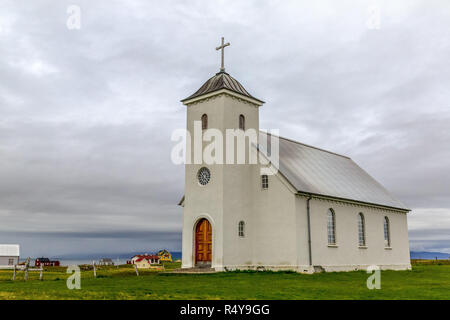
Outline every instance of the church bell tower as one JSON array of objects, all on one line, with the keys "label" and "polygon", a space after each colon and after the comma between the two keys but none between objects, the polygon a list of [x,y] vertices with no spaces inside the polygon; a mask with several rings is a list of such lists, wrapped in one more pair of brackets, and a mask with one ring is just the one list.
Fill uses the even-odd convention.
[{"label": "church bell tower", "polygon": [[[185,196],[180,204],[183,206],[182,268],[211,267],[218,271],[245,264],[252,254],[253,241],[251,228],[253,217],[252,185],[259,177],[259,166],[254,163],[248,163],[252,146],[248,142],[245,149],[245,163],[237,163],[236,157],[232,162],[226,160],[228,150],[227,131],[241,132],[256,132],[257,138],[259,130],[259,108],[264,102],[254,97],[235,79],[224,70],[224,49],[231,44],[223,42],[216,50],[221,50],[222,61],[220,71],[208,80],[192,95],[181,101],[187,107],[187,129],[189,133],[187,141],[187,162],[185,168]],[[222,161],[208,161],[198,153],[204,154],[217,137],[217,132],[221,133],[223,144],[216,144],[214,155],[223,154]],[[199,140],[195,135],[195,129],[201,130]],[[232,147],[236,153],[237,143]],[[214,130],[216,134],[209,134]]]}]

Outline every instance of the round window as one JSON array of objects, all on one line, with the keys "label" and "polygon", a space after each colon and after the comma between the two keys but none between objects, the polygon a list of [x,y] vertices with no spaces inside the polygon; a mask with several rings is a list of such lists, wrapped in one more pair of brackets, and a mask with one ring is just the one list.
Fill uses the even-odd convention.
[{"label": "round window", "polygon": [[211,178],[211,174],[209,169],[205,167],[202,167],[198,172],[197,176],[198,180],[201,185],[205,185],[208,184]]}]

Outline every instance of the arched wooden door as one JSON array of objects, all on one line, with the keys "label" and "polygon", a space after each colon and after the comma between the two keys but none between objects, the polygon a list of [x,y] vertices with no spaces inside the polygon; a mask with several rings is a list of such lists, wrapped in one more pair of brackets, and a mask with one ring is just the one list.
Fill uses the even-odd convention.
[{"label": "arched wooden door", "polygon": [[212,259],[212,229],[211,225],[207,219],[202,219],[196,224],[195,237],[195,264],[204,264],[211,263]]}]

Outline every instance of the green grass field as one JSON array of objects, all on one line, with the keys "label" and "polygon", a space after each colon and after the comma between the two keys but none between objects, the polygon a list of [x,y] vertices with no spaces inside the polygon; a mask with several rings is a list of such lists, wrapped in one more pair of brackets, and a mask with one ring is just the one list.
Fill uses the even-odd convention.
[{"label": "green grass field", "polygon": [[[284,272],[232,272],[212,274],[177,274],[168,272],[146,271],[140,270],[140,275],[136,276],[134,269],[129,266],[113,267],[104,267],[97,271],[97,278],[93,277],[92,270],[82,271],[81,290],[69,290],[66,286],[67,273],[65,268],[48,268],[44,273],[44,280],[39,282],[39,272],[32,271],[28,281],[23,281],[23,272],[19,272],[15,281],[11,280],[12,270],[0,270],[0,299],[169,299],[450,299],[450,265],[431,263],[413,264],[413,271],[381,271],[381,290],[368,290],[366,284],[368,274],[363,271],[334,273],[324,273],[308,275]],[[180,267],[178,263],[167,265],[166,269]]]}]

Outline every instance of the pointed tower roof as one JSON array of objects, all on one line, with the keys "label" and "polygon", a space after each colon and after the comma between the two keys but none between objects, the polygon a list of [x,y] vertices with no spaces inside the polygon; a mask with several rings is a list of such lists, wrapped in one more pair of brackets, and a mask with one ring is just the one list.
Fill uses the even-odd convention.
[{"label": "pointed tower roof", "polygon": [[202,96],[208,94],[221,90],[228,90],[248,98],[255,100],[260,103],[264,103],[264,101],[258,99],[251,95],[239,82],[224,71],[220,71],[208,80],[194,93],[194,94],[180,101],[183,102]]}]

